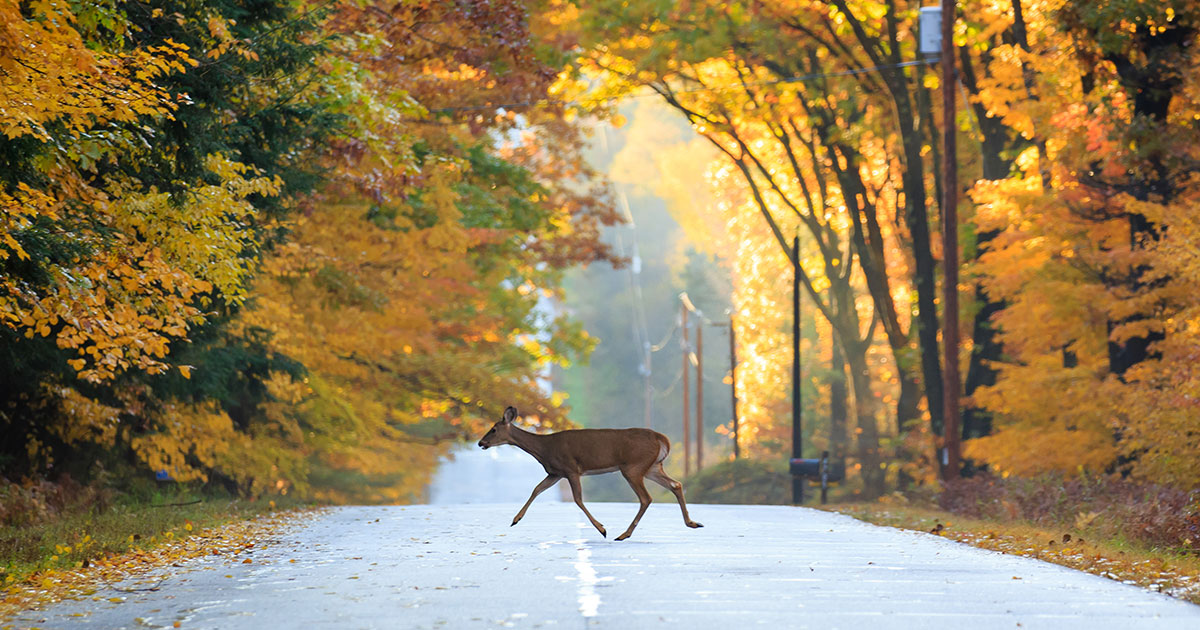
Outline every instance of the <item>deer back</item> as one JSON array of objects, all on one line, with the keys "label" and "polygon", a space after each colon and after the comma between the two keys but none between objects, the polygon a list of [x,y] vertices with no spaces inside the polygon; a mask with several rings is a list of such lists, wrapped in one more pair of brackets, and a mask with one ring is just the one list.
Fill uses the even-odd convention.
[{"label": "deer back", "polygon": [[661,434],[651,430],[639,428],[623,429],[589,429],[569,430],[542,436],[546,447],[539,459],[548,472],[565,476],[572,474],[586,474],[592,472],[611,471],[626,467],[648,467],[666,457],[670,447],[669,440]]}]

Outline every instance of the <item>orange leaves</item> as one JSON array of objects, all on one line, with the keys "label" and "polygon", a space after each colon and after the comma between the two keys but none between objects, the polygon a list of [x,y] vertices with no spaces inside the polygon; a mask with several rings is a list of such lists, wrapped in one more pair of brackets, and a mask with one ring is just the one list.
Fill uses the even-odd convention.
[{"label": "orange leaves", "polygon": [[[1128,66],[1119,72],[1113,61],[1143,63],[1137,51],[1113,50],[1100,62],[1095,51],[1116,42],[1073,21],[1092,6],[1074,3],[1065,13],[1029,13],[1029,47],[1004,46],[992,48],[991,75],[979,98],[989,111],[1035,142],[1016,161],[1021,173],[1000,182],[976,184],[973,197],[980,206],[975,220],[979,229],[999,232],[974,266],[989,294],[1007,303],[995,318],[1007,357],[995,386],[982,389],[974,398],[997,415],[997,433],[967,446],[971,455],[1015,474],[1106,469],[1123,454],[1131,463],[1123,470],[1149,480],[1195,487],[1200,438],[1182,428],[1200,417],[1192,395],[1200,391],[1190,367],[1200,332],[1194,324],[1200,312],[1195,286],[1200,260],[1195,255],[1198,180],[1194,171],[1197,137],[1187,115],[1196,110],[1200,95],[1195,89],[1155,88],[1170,93],[1170,111],[1157,117],[1147,107],[1146,91]],[[1149,349],[1127,366],[1118,357],[1125,347],[1150,342]],[[1156,10],[1128,18],[1153,22]],[[1157,67],[1147,75],[1161,76],[1165,69]],[[1124,372],[1119,379],[1109,368]]]},{"label": "orange leaves", "polygon": [[202,313],[188,300],[193,294],[211,291],[212,285],[203,280],[191,277],[161,260],[157,251],[142,243],[129,246],[125,252],[91,261],[79,268],[58,270],[63,287],[75,289],[54,291],[40,297],[18,293],[9,302],[0,301],[0,313],[6,313],[13,327],[24,328],[26,336],[55,334],[58,347],[77,350],[78,354],[70,363],[84,380],[95,382],[104,381],[127,369],[133,368],[155,372],[161,371],[171,338],[184,336],[188,327]]},{"label": "orange leaves", "polygon": [[[249,564],[254,551],[267,548],[264,542],[276,537],[283,530],[296,525],[318,512],[290,510],[247,519],[244,504],[224,513],[206,515],[229,523],[216,527],[193,527],[190,520],[181,525],[175,524],[153,536],[129,535],[127,544],[119,546],[115,553],[112,541],[99,545],[86,534],[67,544],[55,544],[56,550],[61,557],[34,571],[21,576],[5,575],[5,597],[0,600],[0,617],[8,618],[17,612],[72,597],[102,600],[97,590],[128,580],[143,581],[144,586],[161,585],[164,573],[191,559],[210,557],[226,566]],[[118,604],[129,600],[124,595],[103,599]]]},{"label": "orange leaves", "polygon": [[1046,426],[1044,422],[1008,426],[989,436],[968,440],[965,444],[964,455],[977,461],[986,462],[1003,476],[1033,477],[1048,472],[1060,473],[1066,476],[1102,473],[1119,453],[1112,440],[1110,424],[1105,414],[1092,410],[1079,409],[1077,415],[1072,415],[1066,410],[1057,426]]},{"label": "orange leaves", "polygon": [[130,122],[143,115],[169,115],[174,106],[171,96],[151,82],[169,71],[181,71],[185,64],[193,64],[184,47],[174,43],[124,54],[113,54],[87,46],[73,26],[74,16],[65,5],[46,2],[30,2],[33,18],[22,17],[16,0],[3,0],[0,4],[0,101],[2,132],[9,138],[31,135],[45,141],[52,139],[47,127],[53,122],[62,126],[70,137],[77,137],[95,127],[113,121]]},{"label": "orange leaves", "polygon": [[[118,183],[111,184],[110,194],[114,201],[107,208],[113,227],[146,240],[154,245],[156,254],[169,264],[212,286],[226,298],[238,303],[245,295],[244,281],[250,272],[251,260],[242,255],[244,249],[256,244],[249,229],[257,211],[247,198],[253,195],[274,196],[279,194],[281,183],[278,178],[246,177],[254,174],[250,168],[221,155],[209,155],[204,162],[208,171],[219,179],[218,184],[195,187],[179,195],[162,194],[153,188],[144,193]],[[163,278],[164,288],[171,290],[170,276]]]},{"label": "orange leaves", "polygon": [[29,227],[36,218],[41,217],[52,220],[58,219],[62,202],[47,192],[33,188],[24,182],[17,182],[16,190],[11,193],[0,188],[0,262],[14,254],[20,259],[28,259],[29,255],[13,237],[14,233]]},{"label": "orange leaves", "polygon": [[[185,203],[154,192],[138,193],[138,181],[94,180],[84,175],[102,161],[114,160],[127,139],[113,134],[112,122],[133,122],[142,117],[169,116],[176,106],[173,98],[153,81],[195,65],[185,46],[168,39],[162,45],[116,52],[87,44],[73,27],[75,17],[62,5],[34,2],[31,20],[19,15],[16,2],[0,2],[0,48],[4,50],[0,80],[0,121],[8,138],[31,136],[47,144],[48,157],[41,164],[49,183],[39,190],[23,182],[0,189],[0,259],[30,257],[16,236],[40,221],[70,222],[76,244],[89,254],[47,266],[54,285],[41,290],[0,278],[0,323],[23,331],[27,337],[54,335],[59,347],[78,351],[68,364],[85,380],[100,383],[127,369],[161,372],[170,339],[183,337],[202,312],[191,302],[195,296],[217,290],[236,302],[243,294],[242,281],[247,273],[245,222],[253,213],[246,196],[277,194],[280,182],[247,176],[246,168],[219,156],[210,156],[206,164],[221,183],[187,192]],[[53,137],[47,128],[56,125]]]},{"label": "orange leaves", "polygon": [[247,60],[258,61],[260,56],[252,49],[250,40],[237,40],[229,29],[236,24],[236,20],[228,19],[215,13],[208,16],[206,27],[211,39],[209,43],[211,47],[205,54],[208,59],[215,60],[232,51],[239,56]]},{"label": "orange leaves", "polygon": [[230,418],[214,404],[192,406],[172,403],[164,406],[164,421],[159,423],[160,431],[135,436],[131,441],[132,449],[151,471],[165,470],[177,481],[203,480],[207,478],[206,471],[217,467],[222,457],[236,444],[248,438],[235,432]]}]

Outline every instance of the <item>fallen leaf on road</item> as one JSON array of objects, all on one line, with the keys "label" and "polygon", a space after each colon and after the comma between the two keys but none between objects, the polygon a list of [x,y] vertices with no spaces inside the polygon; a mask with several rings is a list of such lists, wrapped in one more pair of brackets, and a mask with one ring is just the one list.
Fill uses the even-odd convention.
[{"label": "fallen leaf on road", "polygon": [[[102,587],[141,577],[154,570],[182,564],[185,560],[247,549],[271,535],[301,519],[321,514],[319,510],[278,512],[255,519],[231,523],[219,529],[194,530],[186,535],[163,536],[163,543],[144,549],[133,549],[126,553],[95,557],[73,569],[40,571],[29,576],[24,583],[14,583],[9,574],[4,581],[8,585],[0,604],[0,620],[12,617],[19,611],[45,606],[68,597],[89,596]],[[114,603],[124,602],[126,598],[114,597],[107,600]],[[130,541],[143,539],[139,533],[128,536]]]}]

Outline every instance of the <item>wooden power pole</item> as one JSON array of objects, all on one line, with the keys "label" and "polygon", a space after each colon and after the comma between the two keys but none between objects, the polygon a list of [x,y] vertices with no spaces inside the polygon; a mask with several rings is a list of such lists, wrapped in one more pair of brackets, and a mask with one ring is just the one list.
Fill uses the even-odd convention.
[{"label": "wooden power pole", "polygon": [[959,392],[960,384],[958,361],[959,337],[958,288],[958,228],[957,213],[958,193],[956,127],[956,91],[955,50],[953,38],[956,18],[956,0],[942,0],[942,40],[941,44],[942,88],[944,120],[942,229],[944,274],[943,280],[944,406],[944,440],[943,479],[949,480],[958,477],[960,469],[960,432]]},{"label": "wooden power pole", "polygon": [[738,402],[736,388],[737,381],[736,370],[737,366],[736,355],[736,342],[733,315],[730,313],[729,322],[729,350],[730,364],[731,392],[731,402],[733,433],[733,454],[736,461],[740,456],[739,427],[738,409],[737,408]]},{"label": "wooden power pole", "polygon": [[689,375],[690,377],[689,352],[688,313],[687,305],[681,302],[682,362],[682,419],[683,425],[682,429],[684,450],[684,476],[687,477],[690,473],[690,419],[689,415],[690,393]]},{"label": "wooden power pole", "polygon": [[696,445],[696,471],[700,472],[703,468],[703,449],[704,427],[703,413],[704,407],[703,380],[703,320],[697,324],[696,337],[696,431],[695,435]]},{"label": "wooden power pole", "polygon": [[[798,459],[802,457],[801,383],[800,354],[800,296],[799,237],[795,236],[793,242],[792,253],[793,275],[793,295],[792,350],[793,356],[792,377],[792,458]],[[803,503],[803,488],[805,481],[800,475],[793,475],[792,480],[793,503],[799,505]]]}]

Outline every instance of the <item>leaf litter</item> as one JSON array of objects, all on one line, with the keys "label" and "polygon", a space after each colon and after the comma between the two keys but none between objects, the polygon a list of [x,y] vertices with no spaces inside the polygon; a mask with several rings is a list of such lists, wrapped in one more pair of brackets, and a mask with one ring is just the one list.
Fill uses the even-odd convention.
[{"label": "leaf litter", "polygon": [[1034,558],[1167,595],[1200,605],[1200,564],[1193,558],[1173,558],[1144,553],[1130,553],[1090,542],[1076,533],[1049,534],[1030,528],[1016,528],[997,523],[993,527],[966,519],[939,521],[930,529],[927,515],[908,510],[856,504],[847,506],[830,506],[832,510],[875,524],[925,532],[972,546],[1011,555]]},{"label": "leaf litter", "polygon": [[[170,567],[187,568],[184,562],[208,556],[227,556],[230,563],[253,563],[248,553],[265,548],[264,543],[284,530],[293,528],[323,512],[318,508],[297,508],[286,511],[266,513],[253,518],[197,530],[189,524],[179,536],[169,532],[153,540],[146,548],[136,547],[127,552],[92,558],[78,568],[48,568],[35,572],[22,581],[9,584],[0,591],[0,628],[6,630],[15,627],[6,622],[24,611],[40,609],[66,599],[90,599],[120,604],[127,600],[124,596],[103,597],[97,594],[108,588],[123,593],[157,590],[174,575],[163,576],[161,570]],[[136,586],[117,586],[132,581]]]}]

